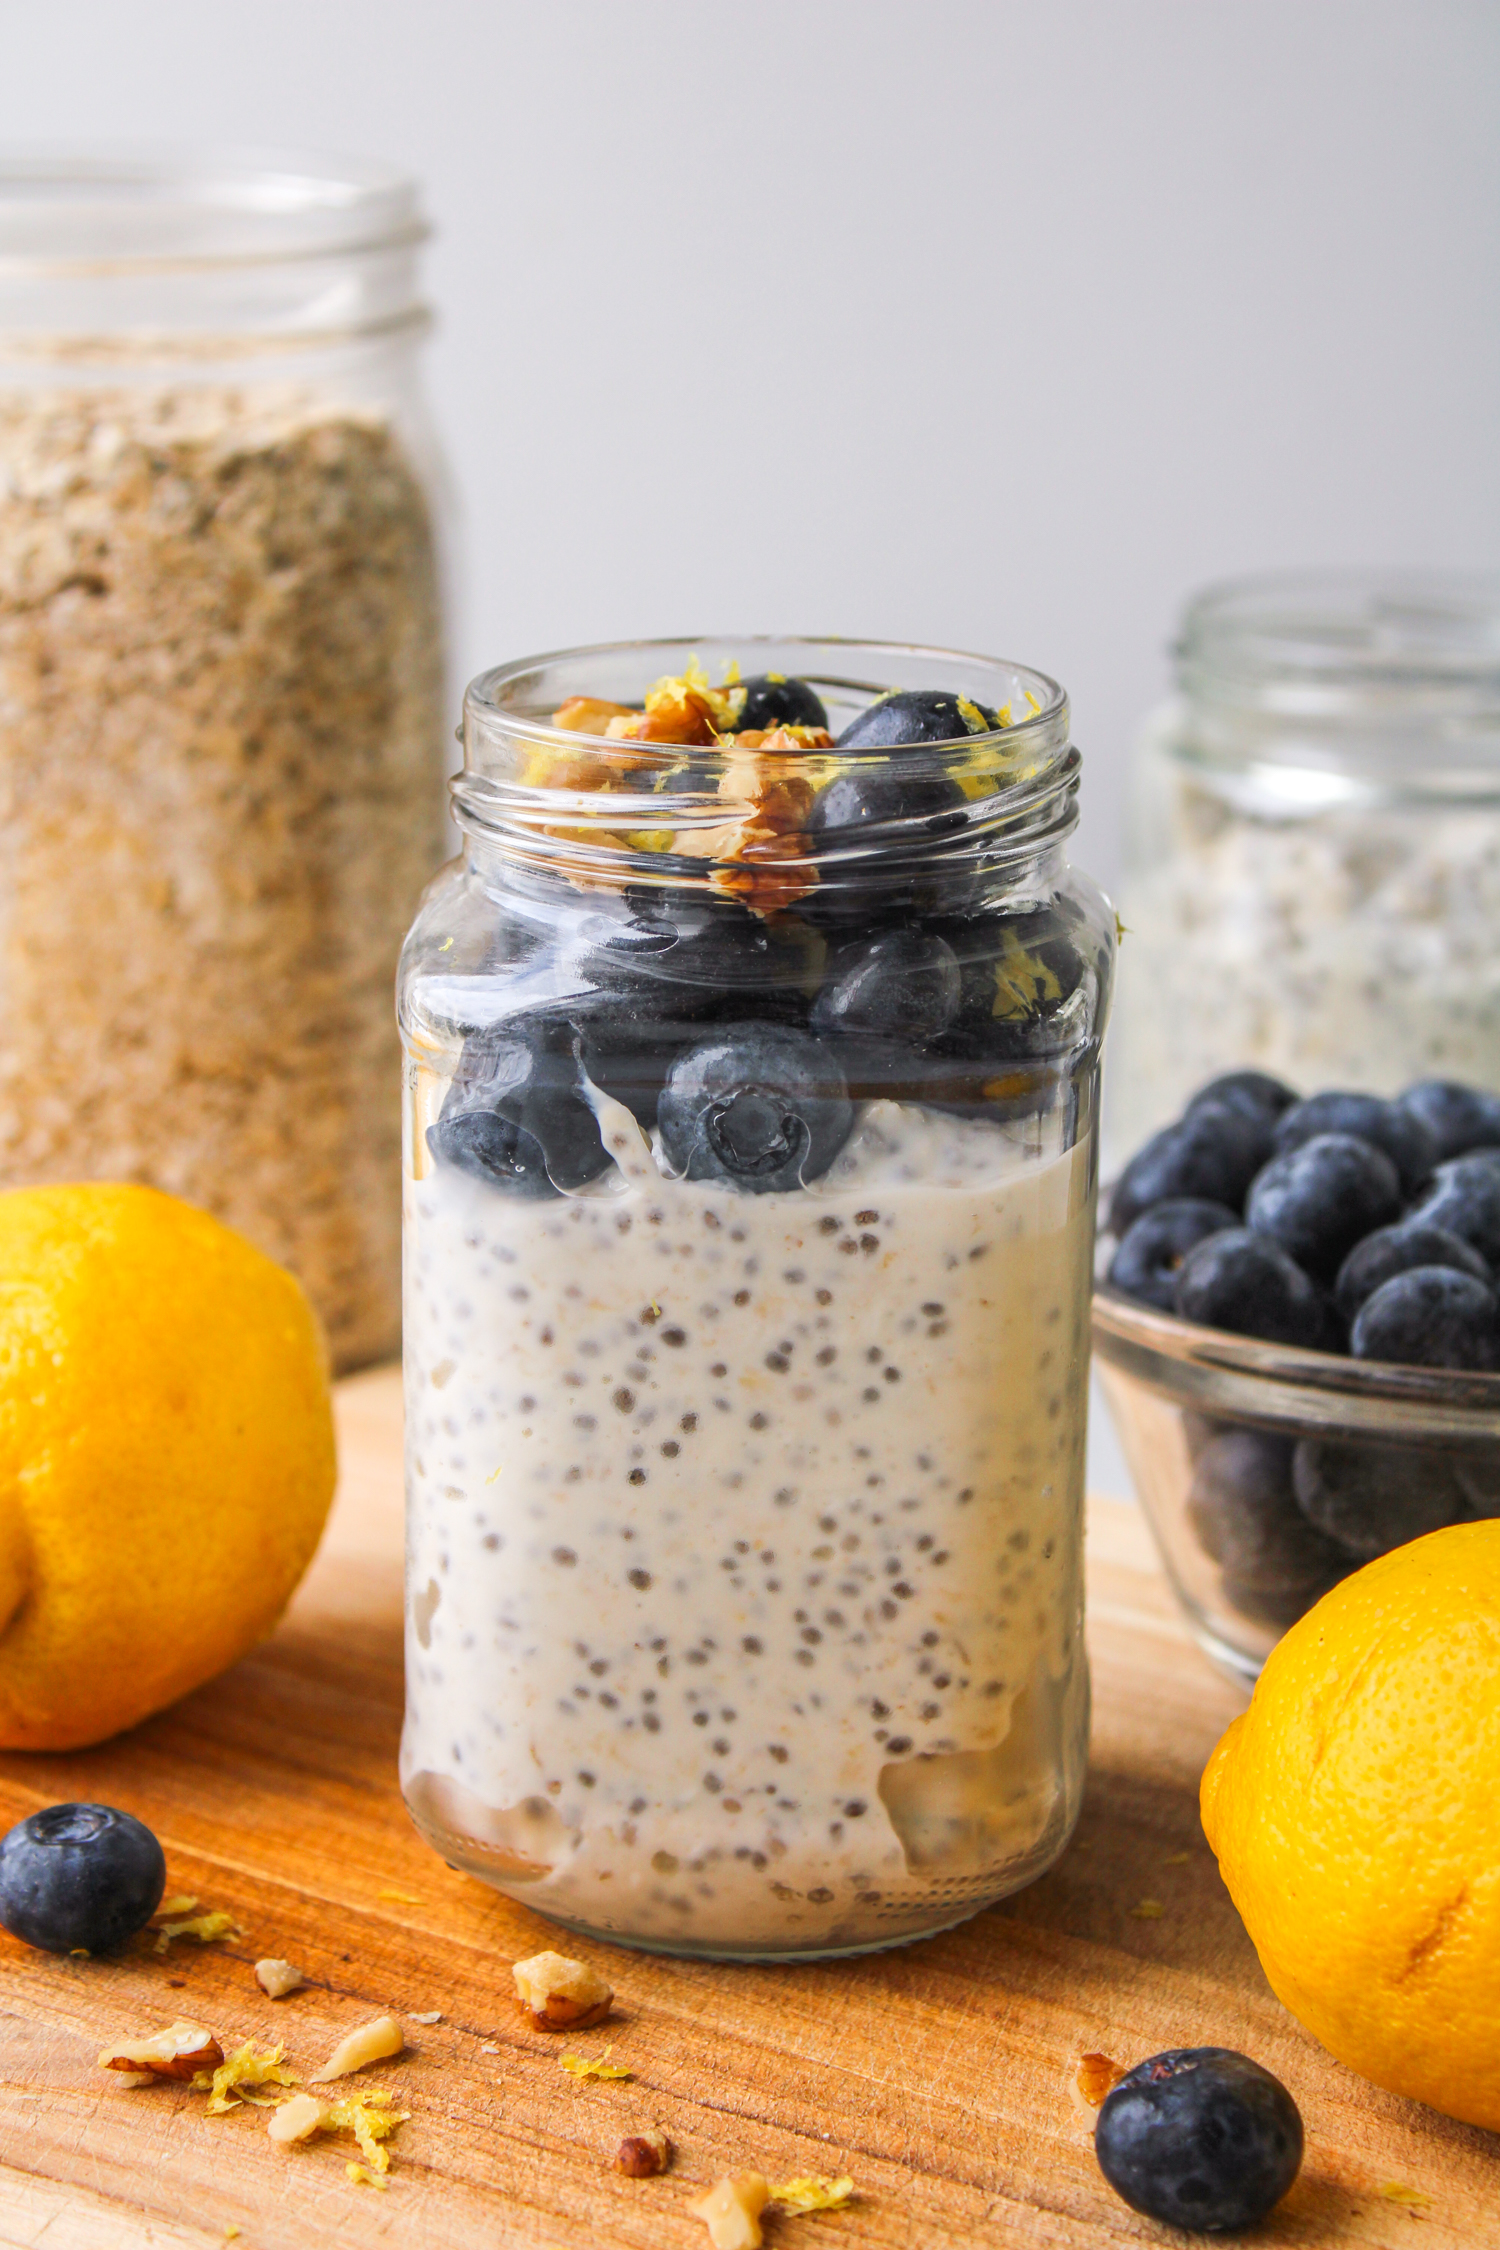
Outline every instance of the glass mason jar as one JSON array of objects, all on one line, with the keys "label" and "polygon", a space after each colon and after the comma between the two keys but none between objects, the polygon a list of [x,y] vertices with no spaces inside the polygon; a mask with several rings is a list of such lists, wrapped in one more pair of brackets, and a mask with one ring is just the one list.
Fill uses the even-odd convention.
[{"label": "glass mason jar", "polygon": [[[445,1857],[570,1926],[659,1950],[747,1958],[857,1952],[945,1927],[1034,1878],[1062,1849],[1079,1805],[1088,1734],[1080,1559],[1098,1064],[1115,948],[1111,908],[1065,860],[1080,770],[1061,689],[1021,666],[881,644],[729,640],[594,648],[501,667],[469,688],[456,803],[465,849],[431,886],[407,943],[399,985],[406,1067],[408,1637],[403,1786],[417,1824]],[[801,734],[653,743],[638,707],[670,715],[697,656],[791,691],[808,720]],[[976,734],[920,747],[832,750],[831,735],[888,689],[955,691]],[[737,693],[701,692],[716,727],[736,725]]]},{"label": "glass mason jar", "polygon": [[412,183],[378,168],[167,157],[6,159],[0,172],[0,1186],[101,1177],[143,1180],[211,1209],[302,1276],[345,1367],[395,1350],[399,1334],[399,1117],[389,993],[406,921],[444,850],[444,682],[433,502],[436,458],[418,384],[420,223]]},{"label": "glass mason jar", "polygon": [[1111,1169],[1216,1073],[1249,1066],[1269,1071],[1305,1092],[1336,1086],[1388,1094],[1421,1077],[1448,1077],[1500,1089],[1500,580],[1403,575],[1276,576],[1208,590],[1188,607],[1177,650],[1178,694],[1146,725],[1134,781],[1119,1008],[1107,1076]]}]

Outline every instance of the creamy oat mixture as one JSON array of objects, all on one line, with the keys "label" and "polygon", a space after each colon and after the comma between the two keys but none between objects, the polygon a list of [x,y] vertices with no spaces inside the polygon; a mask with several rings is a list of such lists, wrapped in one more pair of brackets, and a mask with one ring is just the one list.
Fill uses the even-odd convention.
[{"label": "creamy oat mixture", "polygon": [[344,1365],[394,1350],[399,1335],[398,1042],[390,1020],[389,988],[414,899],[442,853],[446,753],[436,576],[428,509],[405,447],[385,420],[288,389],[205,386],[0,393],[0,1187],[102,1176],[147,1181],[209,1208],[301,1275]]},{"label": "creamy oat mixture", "polygon": [[[583,1194],[527,1202],[422,1157],[408,1186],[406,1325],[410,1588],[403,1782],[414,1813],[439,1848],[554,1916],[691,1951],[837,1949],[847,1923],[892,1939],[954,1921],[1052,1857],[1076,1811],[1061,1776],[1081,1772],[1088,1689],[1081,1640],[1080,1555],[1093,1143],[1062,1153],[1041,1129],[959,1121],[912,1105],[872,1104],[829,1173],[799,1192],[755,1195],[665,1178],[628,1113],[600,1100],[615,1168]],[[435,1114],[443,1083],[428,1083],[417,1116]]]},{"label": "creamy oat mixture", "polygon": [[1260,1068],[1302,1089],[1331,1085],[1390,1094],[1425,1076],[1500,1087],[1500,815],[1483,810],[1339,809],[1301,819],[1255,817],[1184,777],[1175,786],[1169,847],[1125,895],[1117,1013],[1107,1060],[1108,1169],[1176,1115],[1203,1081],[1230,1069]]}]

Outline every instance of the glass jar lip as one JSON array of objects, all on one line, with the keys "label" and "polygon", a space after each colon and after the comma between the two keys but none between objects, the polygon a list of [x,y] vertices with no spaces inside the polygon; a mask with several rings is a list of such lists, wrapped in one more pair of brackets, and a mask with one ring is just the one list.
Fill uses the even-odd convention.
[{"label": "glass jar lip", "polygon": [[272,149],[123,144],[86,147],[45,146],[0,157],[0,279],[37,276],[143,274],[283,263],[380,251],[422,241],[429,230],[419,206],[417,181],[400,168],[378,160]]},{"label": "glass jar lip", "polygon": [[[956,744],[1040,747],[1059,735],[1065,744],[1069,713],[1067,694],[1058,682],[1031,666],[938,646],[837,636],[703,634],[585,644],[512,660],[478,674],[465,693],[465,716],[483,731],[491,727],[553,749],[579,749],[606,744],[617,752],[620,745],[604,736],[560,728],[507,701],[507,691],[519,691],[551,669],[652,656],[665,676],[705,656],[753,657],[756,651],[805,650],[816,659],[825,651],[840,661],[869,661],[884,656],[901,665],[962,668],[974,675],[1029,685],[1036,706],[1025,716],[997,729],[954,738]],[[796,673],[815,687],[846,688],[876,696],[886,691],[889,680],[820,671],[812,664]],[[879,752],[882,760],[925,759],[948,745],[924,742]],[[967,695],[976,692],[966,683],[958,692]]]},{"label": "glass jar lip", "polygon": [[1500,704],[1500,574],[1441,570],[1351,568],[1256,574],[1209,585],[1185,609],[1174,649],[1179,681],[1187,692],[1230,700],[1271,702],[1376,692],[1415,698],[1456,693],[1466,701]]}]

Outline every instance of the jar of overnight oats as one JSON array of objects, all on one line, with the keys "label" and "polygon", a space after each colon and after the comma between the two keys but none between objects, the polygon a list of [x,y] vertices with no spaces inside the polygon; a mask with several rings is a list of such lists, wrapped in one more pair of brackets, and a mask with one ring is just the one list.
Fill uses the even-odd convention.
[{"label": "jar of overnight oats", "polygon": [[1193,1090],[1220,1072],[1252,1066],[1307,1090],[1331,1085],[1388,1094],[1427,1077],[1500,1088],[1500,578],[1353,574],[1268,577],[1208,590],[1188,607],[1177,648],[1177,695],[1149,721],[1138,750],[1122,917],[1128,933],[1107,1077],[1110,1168],[1181,1110]]},{"label": "jar of overnight oats", "polygon": [[414,1820],[444,1857],[573,1928],[668,1952],[751,1958],[837,1954],[901,1942],[949,1925],[1033,1879],[1061,1851],[1078,1811],[1088,1736],[1080,1551],[1099,1068],[1116,937],[1112,908],[1064,858],[1080,781],[1063,692],[1018,665],[883,644],[733,641],[599,647],[501,667],[469,688],[455,804],[465,849],[431,886],[405,948],[398,1001],[406,1052],[407,1703],[401,1778]]}]

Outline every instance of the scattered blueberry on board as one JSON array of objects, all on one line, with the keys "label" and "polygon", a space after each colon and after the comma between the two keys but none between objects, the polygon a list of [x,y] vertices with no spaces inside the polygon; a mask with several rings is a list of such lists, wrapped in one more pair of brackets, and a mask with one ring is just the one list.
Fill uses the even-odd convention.
[{"label": "scattered blueberry on board", "polygon": [[[1500,1369],[1500,1096],[1449,1081],[1424,1081],[1393,1100],[1333,1089],[1303,1099],[1266,1074],[1240,1071],[1213,1081],[1194,1097],[1179,1120],[1153,1136],[1125,1166],[1114,1189],[1108,1223],[1117,1240],[1106,1278],[1121,1293],[1194,1322],[1276,1342],[1402,1364],[1482,1372]],[[1199,1216],[1210,1205],[1223,1214],[1216,1228]]]},{"label": "scattered blueberry on board", "polygon": [[1290,2189],[1301,2165],[1304,2135],[1299,2110],[1283,2084],[1249,2057],[1221,2047],[1165,2051],[1139,2064],[1114,2086],[1101,2106],[1095,2130],[1096,2155],[1105,2178],[1127,2204],[1147,2216],[1192,2232],[1224,2232],[1256,2226]]},{"label": "scattered blueberry on board", "polygon": [[164,1854],[154,1834],[131,1814],[93,1803],[64,1803],[40,1811],[19,1822],[0,1841],[0,1924],[25,1943],[57,1954],[81,1950],[94,1954],[118,1947],[147,1924],[162,1900],[166,1877]]}]

